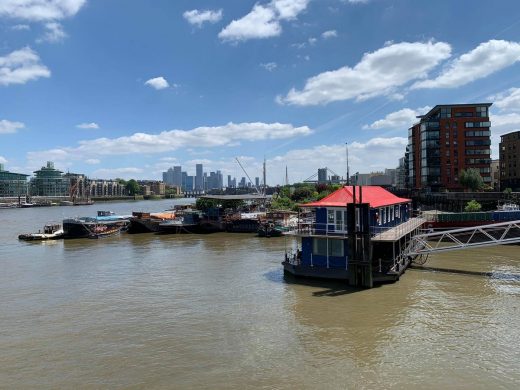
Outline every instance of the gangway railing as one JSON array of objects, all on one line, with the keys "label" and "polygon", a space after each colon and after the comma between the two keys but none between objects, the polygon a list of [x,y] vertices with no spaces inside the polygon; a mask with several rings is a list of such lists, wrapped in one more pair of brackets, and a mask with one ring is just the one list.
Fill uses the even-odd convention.
[{"label": "gangway railing", "polygon": [[520,220],[516,221],[512,221],[450,230],[437,232],[432,232],[416,235],[412,239],[410,243],[404,250],[402,255],[408,257],[414,257],[439,252],[444,252],[479,247],[483,247],[516,243],[520,243]]}]

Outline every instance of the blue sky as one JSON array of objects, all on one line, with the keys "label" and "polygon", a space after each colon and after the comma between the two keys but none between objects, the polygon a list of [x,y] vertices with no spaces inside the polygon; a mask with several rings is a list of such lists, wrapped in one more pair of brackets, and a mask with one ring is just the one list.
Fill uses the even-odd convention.
[{"label": "blue sky", "polygon": [[282,183],[287,165],[290,181],[304,180],[325,165],[342,175],[346,174],[345,142],[349,144],[351,172],[367,172],[395,167],[405,148],[407,131],[417,115],[438,104],[492,101],[493,152],[497,159],[499,135],[520,129],[520,3],[516,0],[487,1],[335,0],[182,1],[156,0],[1,0],[0,9],[0,160],[8,170],[30,173],[51,159],[58,168],[101,178],[160,178],[163,170],[179,164],[194,174],[196,162],[203,162],[206,171],[220,169],[225,174],[243,176],[234,158],[239,157],[251,176],[260,176],[263,157],[267,158],[268,184]]}]

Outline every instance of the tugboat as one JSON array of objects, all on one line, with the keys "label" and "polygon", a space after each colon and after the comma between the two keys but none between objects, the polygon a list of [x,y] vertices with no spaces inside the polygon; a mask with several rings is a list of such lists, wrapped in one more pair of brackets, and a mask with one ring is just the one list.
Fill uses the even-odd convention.
[{"label": "tugboat", "polygon": [[130,222],[130,216],[126,215],[116,215],[112,212],[108,211],[98,211],[97,216],[95,217],[82,217],[66,219],[63,222],[64,238],[88,238],[93,234],[95,229],[102,225],[106,227],[106,229],[119,228],[120,232],[127,229]]},{"label": "tugboat", "polygon": [[64,234],[64,230],[60,224],[48,224],[43,227],[43,232],[23,234],[19,235],[18,238],[25,241],[36,241],[51,240],[56,239],[63,238]]}]

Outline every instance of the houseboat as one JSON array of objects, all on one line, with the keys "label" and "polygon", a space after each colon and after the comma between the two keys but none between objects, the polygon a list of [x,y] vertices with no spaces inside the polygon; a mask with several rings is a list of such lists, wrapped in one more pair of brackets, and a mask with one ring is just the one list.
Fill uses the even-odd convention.
[{"label": "houseboat", "polygon": [[121,232],[127,229],[130,222],[130,215],[115,215],[115,213],[108,211],[98,211],[97,216],[93,217],[83,217],[71,218],[63,220],[64,238],[86,238],[91,237],[95,230],[101,230],[100,226],[104,226],[106,230],[112,231],[113,229],[118,228]]},{"label": "houseboat", "polygon": [[371,287],[376,283],[388,282],[397,280],[408,264],[400,258],[403,249],[407,246],[413,235],[420,229],[424,222],[423,218],[411,218],[412,208],[411,200],[398,197],[379,186],[344,186],[321,200],[314,202],[300,205],[300,214],[298,226],[294,234],[300,238],[299,248],[291,253],[287,253],[283,262],[284,272],[296,276],[342,280],[351,285]]}]

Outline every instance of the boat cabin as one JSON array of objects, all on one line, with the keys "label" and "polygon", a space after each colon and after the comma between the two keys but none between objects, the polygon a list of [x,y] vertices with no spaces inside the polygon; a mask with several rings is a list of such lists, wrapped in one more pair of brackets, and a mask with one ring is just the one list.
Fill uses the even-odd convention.
[{"label": "boat cabin", "polygon": [[45,225],[43,231],[44,234],[53,234],[62,228],[60,224],[47,224],[49,225]]}]

